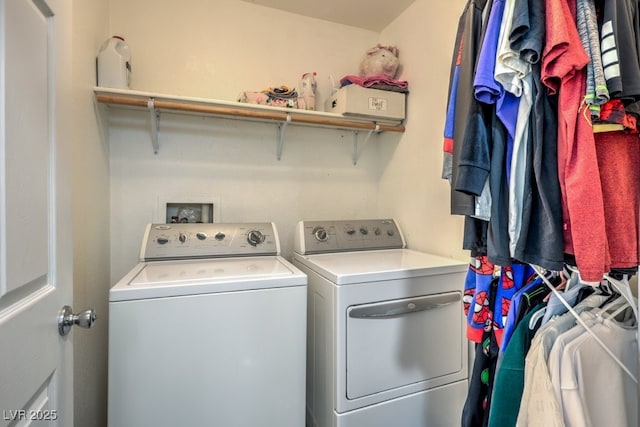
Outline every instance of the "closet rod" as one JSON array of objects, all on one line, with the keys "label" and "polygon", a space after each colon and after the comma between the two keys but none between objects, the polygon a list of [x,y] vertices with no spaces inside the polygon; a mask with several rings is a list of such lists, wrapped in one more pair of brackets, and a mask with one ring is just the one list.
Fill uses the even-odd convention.
[{"label": "closet rod", "polygon": [[[234,117],[242,117],[250,119],[279,121],[283,122],[287,120],[287,114],[291,117],[291,123],[354,129],[375,130],[393,132],[404,132],[406,128],[402,125],[396,125],[378,124],[374,122],[362,122],[345,119],[307,115],[297,113],[293,108],[291,112],[269,111],[261,111],[223,106],[203,104],[188,102],[167,101],[155,98],[153,102],[156,109],[216,115]],[[96,100],[101,103],[140,107],[146,108],[149,100],[148,98],[120,95],[96,94]]]}]

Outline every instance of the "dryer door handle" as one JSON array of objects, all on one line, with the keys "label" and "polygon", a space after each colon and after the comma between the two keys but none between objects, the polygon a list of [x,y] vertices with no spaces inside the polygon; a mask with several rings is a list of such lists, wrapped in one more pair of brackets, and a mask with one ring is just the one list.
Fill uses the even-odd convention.
[{"label": "dryer door handle", "polygon": [[379,303],[370,304],[349,308],[348,313],[349,317],[359,319],[375,319],[396,317],[411,313],[419,312],[443,307],[457,302],[461,300],[461,292],[450,292],[447,293],[425,296]]}]

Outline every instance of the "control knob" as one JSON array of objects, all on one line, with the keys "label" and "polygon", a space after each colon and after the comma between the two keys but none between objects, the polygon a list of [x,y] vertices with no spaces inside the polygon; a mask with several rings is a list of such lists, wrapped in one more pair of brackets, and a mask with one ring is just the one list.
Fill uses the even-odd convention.
[{"label": "control knob", "polygon": [[356,231],[353,227],[349,227],[344,231],[349,235],[353,235]]},{"label": "control knob", "polygon": [[264,242],[265,238],[264,234],[261,231],[257,230],[251,230],[247,235],[247,240],[250,245],[255,246]]},{"label": "control knob", "polygon": [[198,232],[197,234],[196,232],[196,237],[200,240],[205,240],[207,238],[207,234],[203,232]]},{"label": "control knob", "polygon": [[158,237],[157,239],[157,243],[163,245],[168,243],[169,242],[168,238],[164,237]]},{"label": "control knob", "polygon": [[215,239],[219,241],[224,240],[224,239],[226,236],[223,232],[218,232],[215,236],[214,235]]},{"label": "control knob", "polygon": [[363,235],[367,235],[368,233],[368,229],[365,227],[363,225],[360,229],[360,233]]},{"label": "control knob", "polygon": [[321,242],[327,241],[328,237],[328,234],[326,230],[322,227],[318,227],[314,228],[313,233],[316,239],[317,240]]},{"label": "control knob", "polygon": [[179,233],[178,239],[181,243],[185,243],[187,239],[187,238],[186,234],[182,233]]}]

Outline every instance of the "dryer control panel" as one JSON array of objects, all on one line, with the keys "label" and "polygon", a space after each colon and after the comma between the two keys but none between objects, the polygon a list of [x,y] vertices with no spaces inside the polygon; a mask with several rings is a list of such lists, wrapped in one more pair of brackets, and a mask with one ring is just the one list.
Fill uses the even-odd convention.
[{"label": "dryer control panel", "polygon": [[171,224],[149,224],[145,231],[140,254],[140,261],[170,259],[209,258],[236,256],[249,256],[280,255],[280,248],[278,236],[275,224],[271,223],[173,223]]},{"label": "dryer control panel", "polygon": [[365,219],[360,220],[310,221],[302,221],[298,223],[295,240],[295,251],[300,254],[365,250],[393,249],[404,248],[406,244],[398,226],[393,219]]}]

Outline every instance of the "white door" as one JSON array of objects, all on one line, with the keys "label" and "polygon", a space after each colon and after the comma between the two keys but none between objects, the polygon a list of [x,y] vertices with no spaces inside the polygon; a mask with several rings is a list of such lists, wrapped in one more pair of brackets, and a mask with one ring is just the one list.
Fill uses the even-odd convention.
[{"label": "white door", "polygon": [[72,373],[72,346],[69,336],[63,338],[58,334],[57,315],[63,305],[72,303],[71,221],[70,144],[69,89],[71,66],[70,50],[71,2],[62,0],[0,0],[0,425],[33,425],[71,426],[73,422]]}]

